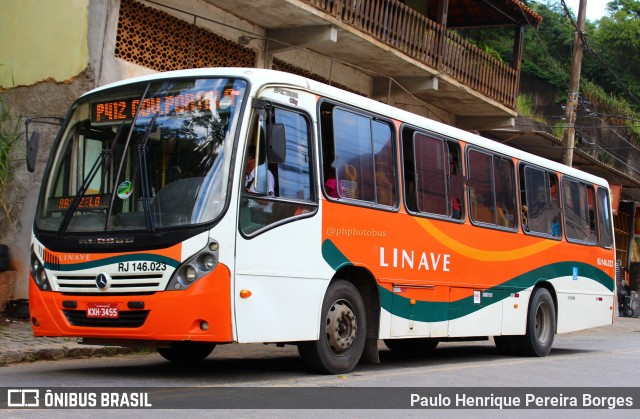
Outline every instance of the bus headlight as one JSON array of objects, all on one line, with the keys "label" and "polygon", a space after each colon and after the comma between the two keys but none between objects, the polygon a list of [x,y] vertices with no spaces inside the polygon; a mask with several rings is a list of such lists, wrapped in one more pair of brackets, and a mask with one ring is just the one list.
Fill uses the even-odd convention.
[{"label": "bus headlight", "polygon": [[211,239],[210,242],[200,251],[184,262],[174,273],[166,289],[169,290],[182,290],[187,288],[193,283],[215,269],[218,263],[219,257],[219,244]]},{"label": "bus headlight", "polygon": [[196,279],[197,275],[196,269],[195,268],[191,266],[187,266],[185,269],[185,277],[186,281],[190,283],[194,281]]},{"label": "bus headlight", "polygon": [[30,272],[33,279],[36,284],[40,290],[46,291],[50,291],[51,287],[48,280],[48,277],[43,264],[38,258],[32,248],[31,252],[30,261]]},{"label": "bus headlight", "polygon": [[210,271],[214,268],[216,264],[216,260],[215,256],[211,253],[204,253],[198,258],[198,262],[197,264],[200,270],[206,271]]}]

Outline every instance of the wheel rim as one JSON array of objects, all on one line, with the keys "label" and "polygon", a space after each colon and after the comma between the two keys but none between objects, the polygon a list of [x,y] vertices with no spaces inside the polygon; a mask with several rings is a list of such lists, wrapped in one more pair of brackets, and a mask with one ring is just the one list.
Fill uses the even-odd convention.
[{"label": "wheel rim", "polygon": [[353,311],[346,301],[341,300],[334,303],[327,314],[326,325],[325,330],[328,344],[332,352],[337,355],[341,355],[348,351],[355,341],[357,330],[357,320]]},{"label": "wheel rim", "polygon": [[537,340],[542,344],[547,343],[550,338],[552,332],[551,329],[551,307],[546,303],[543,302],[538,305],[536,313],[535,331]]}]

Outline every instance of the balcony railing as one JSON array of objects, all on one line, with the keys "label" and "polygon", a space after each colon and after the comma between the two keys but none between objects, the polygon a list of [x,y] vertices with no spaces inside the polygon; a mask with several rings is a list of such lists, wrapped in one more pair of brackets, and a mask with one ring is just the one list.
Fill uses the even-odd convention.
[{"label": "balcony railing", "polygon": [[514,110],[516,103],[518,78],[516,70],[490,56],[455,33],[432,21],[396,0],[302,0],[332,15],[338,19],[374,37],[413,58],[448,75],[462,83]]}]

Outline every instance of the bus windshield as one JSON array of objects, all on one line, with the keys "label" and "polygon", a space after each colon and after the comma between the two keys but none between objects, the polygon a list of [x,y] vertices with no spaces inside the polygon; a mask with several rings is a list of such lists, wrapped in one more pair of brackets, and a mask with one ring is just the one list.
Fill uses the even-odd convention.
[{"label": "bus windshield", "polygon": [[83,97],[75,104],[56,147],[52,151],[53,159],[46,174],[35,221],[38,229],[62,234],[129,230],[145,230],[152,232],[166,228],[206,223],[219,216],[225,205],[234,134],[248,84],[244,80],[227,78],[189,79],[183,78],[120,86]]}]

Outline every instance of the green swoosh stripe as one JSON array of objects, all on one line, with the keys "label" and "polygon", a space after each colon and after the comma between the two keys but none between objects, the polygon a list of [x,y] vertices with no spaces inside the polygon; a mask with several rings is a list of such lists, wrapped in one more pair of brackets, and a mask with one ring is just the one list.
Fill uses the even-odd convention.
[{"label": "green swoosh stripe", "polygon": [[322,243],[322,253],[323,257],[328,264],[336,271],[340,268],[344,266],[348,266],[353,265],[348,259],[335,245],[331,240],[327,239]]},{"label": "green swoosh stripe", "polygon": [[164,263],[175,268],[180,265],[180,262],[162,255],[150,254],[126,254],[107,258],[95,261],[86,262],[71,264],[54,264],[47,262],[44,263],[45,268],[61,271],[66,271],[83,270],[116,263],[129,262],[137,262],[146,261]]},{"label": "green swoosh stripe", "polygon": [[[497,286],[484,290],[482,294],[491,294],[491,297],[482,296],[481,303],[474,303],[474,297],[470,296],[453,302],[440,302],[418,301],[414,304],[410,304],[411,299],[392,292],[381,286],[378,286],[382,308],[399,317],[425,322],[433,322],[450,320],[462,317],[508,298],[512,293],[516,293],[534,286],[538,282],[565,276],[572,277],[576,268],[578,276],[594,281],[604,286],[607,290],[614,292],[615,280],[597,267],[580,262],[570,261],[555,263],[543,266],[515,277]],[[331,240],[327,239],[322,243],[322,253],[324,260],[336,271],[343,266],[352,266],[353,264],[337,247]]]},{"label": "green swoosh stripe", "polygon": [[470,296],[454,302],[439,302],[417,301],[414,305],[410,304],[410,299],[394,293],[380,286],[379,290],[382,308],[399,317],[425,322],[433,322],[450,320],[462,317],[503,300],[511,295],[533,286],[538,282],[563,276],[573,276],[573,267],[577,268],[579,276],[599,283],[612,292],[614,291],[614,280],[601,270],[593,266],[578,262],[561,262],[544,266],[516,277],[497,286],[483,291],[483,294],[492,294],[492,297],[482,297],[480,304],[474,303],[474,297]]}]

